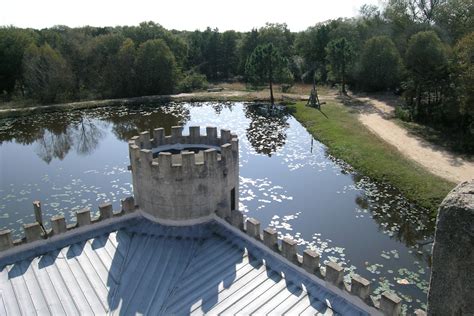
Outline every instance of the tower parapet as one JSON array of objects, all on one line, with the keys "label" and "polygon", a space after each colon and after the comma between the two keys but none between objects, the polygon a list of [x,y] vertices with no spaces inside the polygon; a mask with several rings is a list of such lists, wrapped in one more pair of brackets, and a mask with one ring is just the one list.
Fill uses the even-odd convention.
[{"label": "tower parapet", "polygon": [[216,127],[206,127],[206,135],[201,135],[199,126],[189,127],[189,135],[183,135],[183,127],[176,126],[171,128],[171,135],[166,135],[163,128],[154,129],[152,139],[149,132],[143,132],[129,140],[129,149],[135,200],[140,209],[158,219],[171,220],[192,220],[206,217],[216,212],[220,217],[229,218],[232,210],[238,208],[239,193],[238,189],[239,177],[238,138],[228,130],[222,129],[218,138]]}]

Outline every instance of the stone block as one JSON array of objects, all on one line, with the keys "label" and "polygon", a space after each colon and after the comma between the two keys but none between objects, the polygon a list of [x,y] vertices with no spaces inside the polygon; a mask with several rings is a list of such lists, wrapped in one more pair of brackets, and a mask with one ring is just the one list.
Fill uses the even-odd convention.
[{"label": "stone block", "polygon": [[139,147],[142,149],[151,149],[150,134],[148,131],[143,131],[145,132],[141,132],[139,136]]},{"label": "stone block", "polygon": [[303,258],[302,267],[308,272],[312,274],[313,274],[319,270],[319,263],[320,255],[315,251],[310,249],[306,249],[303,253]]},{"label": "stone block", "polygon": [[135,209],[135,204],[134,197],[131,196],[121,200],[122,211],[125,213],[130,213],[134,211]]},{"label": "stone block", "polygon": [[99,205],[100,220],[102,220],[110,218],[113,216],[113,208],[111,203],[107,203]]},{"label": "stone block", "polygon": [[269,228],[265,228],[263,232],[263,240],[265,245],[269,248],[275,251],[279,250],[278,249],[278,235],[276,230],[268,227]]},{"label": "stone block", "polygon": [[231,141],[232,152],[233,151],[235,152],[238,151],[238,140],[237,138],[233,138]]},{"label": "stone block", "polygon": [[225,129],[221,129],[221,144],[231,143],[231,134],[230,130]]},{"label": "stone block", "polygon": [[145,165],[151,166],[152,161],[153,159],[153,155],[151,150],[147,149],[141,149],[140,152],[140,160],[142,164],[142,166],[147,166]]},{"label": "stone block", "polygon": [[77,224],[78,227],[82,227],[90,224],[91,223],[90,210],[91,209],[85,208],[82,209],[76,212]]},{"label": "stone block", "polygon": [[165,152],[160,152],[158,155],[158,163],[160,170],[164,170],[172,168],[171,167],[172,161],[172,157],[171,153]]},{"label": "stone block", "polygon": [[189,129],[189,143],[193,144],[197,144],[200,143],[200,127],[198,126],[190,126]]},{"label": "stone block", "polygon": [[217,128],[215,127],[206,127],[207,144],[212,145],[219,145],[217,142]]},{"label": "stone block", "polygon": [[183,128],[180,126],[172,126],[171,131],[171,143],[181,143],[182,133]]},{"label": "stone block", "polygon": [[384,315],[389,316],[396,316],[400,315],[401,311],[401,299],[396,295],[392,293],[387,292],[383,292],[381,296],[380,303],[380,309]]},{"label": "stone block", "polygon": [[159,146],[165,145],[165,132],[163,128],[157,128],[153,130],[153,138],[154,146],[158,147]]},{"label": "stone block", "polygon": [[1,230],[0,233],[0,251],[3,251],[13,247],[13,242],[11,234],[11,230],[7,229],[5,230]]},{"label": "stone block", "polygon": [[67,231],[67,227],[65,217],[62,215],[56,215],[51,218],[51,224],[53,235],[57,235],[63,233]]},{"label": "stone block", "polygon": [[428,297],[428,306],[427,311],[428,315],[474,315],[474,179],[462,183],[452,190],[441,203],[437,217],[435,236],[433,247],[430,286]]},{"label": "stone block", "polygon": [[42,224],[43,222],[42,214],[41,203],[41,202],[37,200],[33,202],[33,206],[35,218],[38,223]]},{"label": "stone block", "polygon": [[244,222],[243,214],[240,211],[236,210],[232,210],[231,213],[231,225],[241,230],[243,230]]},{"label": "stone block", "polygon": [[184,170],[183,171],[185,172],[192,173],[194,169],[195,161],[195,153],[191,151],[192,152],[182,152],[181,156],[182,158],[182,165]]},{"label": "stone block", "polygon": [[129,144],[135,145],[138,146],[140,145],[140,140],[139,142],[140,137],[138,136],[134,136],[129,140]]},{"label": "stone block", "polygon": [[217,150],[213,148],[209,149],[208,149],[203,152],[203,156],[204,162],[208,167],[209,172],[212,173],[211,171],[214,170],[217,166]]},{"label": "stone block", "polygon": [[359,297],[363,300],[365,300],[369,297],[370,293],[370,281],[358,275],[355,275],[351,276],[351,293]]},{"label": "stone block", "polygon": [[232,145],[228,143],[227,143],[220,146],[221,150],[221,154],[222,156],[226,161],[232,159]]},{"label": "stone block", "polygon": [[43,231],[40,224],[38,222],[34,222],[36,223],[24,224],[23,227],[25,232],[26,242],[31,242],[42,239],[43,237]]},{"label": "stone block", "polygon": [[326,273],[325,280],[330,283],[334,285],[339,286],[342,284],[343,280],[343,276],[344,271],[342,267],[338,264],[332,261],[329,261],[326,265]]},{"label": "stone block", "polygon": [[249,236],[254,238],[259,239],[260,235],[260,222],[257,220],[253,218],[248,218],[246,222],[246,232]]},{"label": "stone block", "polygon": [[297,243],[295,240],[288,238],[284,238],[282,241],[282,254],[285,258],[294,263],[298,262],[297,261],[297,251],[296,246],[297,248]]}]

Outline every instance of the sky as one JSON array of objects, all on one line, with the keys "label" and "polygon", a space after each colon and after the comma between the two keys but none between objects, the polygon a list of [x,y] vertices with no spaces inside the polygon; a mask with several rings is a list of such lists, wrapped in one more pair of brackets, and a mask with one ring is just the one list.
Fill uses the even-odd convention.
[{"label": "sky", "polygon": [[319,22],[340,17],[349,17],[356,16],[360,7],[364,4],[371,4],[380,5],[382,0],[240,0],[236,1],[200,0],[189,1],[179,0],[79,0],[3,0],[0,12],[0,26],[11,25],[19,27],[44,28],[60,25],[75,27],[88,25],[95,26],[137,25],[144,21],[153,21],[160,24],[168,29],[187,30],[203,30],[208,26],[224,31],[232,29],[239,31],[248,31],[255,27],[264,26],[266,22],[277,23],[286,23],[291,31],[300,31]]}]

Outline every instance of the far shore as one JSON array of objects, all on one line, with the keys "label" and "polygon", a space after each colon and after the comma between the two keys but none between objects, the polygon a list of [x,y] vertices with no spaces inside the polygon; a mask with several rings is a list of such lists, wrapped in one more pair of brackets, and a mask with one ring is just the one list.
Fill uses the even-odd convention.
[{"label": "far shore", "polygon": [[[270,98],[267,90],[254,91],[252,90],[245,90],[242,85],[231,84],[227,86],[224,84],[221,91],[210,92],[206,91],[202,91],[190,93],[184,93],[169,95],[160,95],[144,96],[127,98],[81,101],[46,105],[39,105],[31,106],[18,103],[10,103],[0,107],[0,118],[16,117],[49,112],[76,110],[110,106],[137,105],[158,102],[199,102],[216,101],[225,102],[229,101],[258,102],[269,102]],[[275,91],[275,100],[280,101],[300,101],[308,99],[309,91],[309,86],[303,85],[295,89],[297,93],[282,93],[279,91]]]}]

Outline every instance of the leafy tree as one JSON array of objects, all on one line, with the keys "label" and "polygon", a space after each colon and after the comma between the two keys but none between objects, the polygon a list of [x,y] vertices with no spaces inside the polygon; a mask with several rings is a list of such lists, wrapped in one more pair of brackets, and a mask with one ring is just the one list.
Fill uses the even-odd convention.
[{"label": "leafy tree", "polygon": [[373,37],[378,36],[390,36],[392,32],[391,25],[383,18],[382,14],[377,6],[373,5],[363,5],[359,12],[360,16],[356,21],[355,27],[360,35],[360,39],[364,42]]},{"label": "leafy tree", "polygon": [[311,82],[313,78],[313,73],[316,71],[319,75],[319,80],[326,83],[327,77],[327,65],[326,52],[325,48],[330,40],[329,36],[330,28],[329,24],[321,24],[308,28],[307,30],[298,34],[294,44],[299,55],[303,57],[305,65],[304,73],[306,74],[305,79],[307,82]]},{"label": "leafy tree", "polygon": [[472,0],[445,0],[441,1],[435,13],[434,19],[436,24],[443,30],[447,32],[451,43],[456,41],[473,30],[474,24],[474,8]]},{"label": "leafy tree", "polygon": [[469,115],[472,119],[473,122],[470,128],[474,135],[474,56],[474,32],[471,32],[460,40],[455,47],[454,52],[454,70],[457,75],[457,88],[460,100],[460,105],[461,113],[465,115]]},{"label": "leafy tree", "polygon": [[245,75],[245,71],[246,63],[248,59],[255,49],[259,44],[259,33],[257,29],[252,29],[251,32],[245,34],[243,37],[240,48],[239,55],[240,60],[239,67],[239,74],[241,74]]},{"label": "leafy tree", "polygon": [[139,46],[135,65],[138,87],[137,94],[142,95],[167,94],[172,93],[178,80],[178,71],[174,55],[164,41],[160,39],[146,41]]},{"label": "leafy tree", "polygon": [[24,55],[23,62],[24,83],[27,94],[37,100],[43,103],[48,103],[67,98],[70,93],[73,83],[73,75],[64,59],[59,52],[53,49],[47,44],[38,47],[33,44],[28,47]]},{"label": "leafy tree", "polygon": [[24,53],[28,46],[33,43],[34,40],[32,34],[28,31],[12,27],[0,27],[0,95],[4,93],[11,95],[15,89],[15,85],[21,78],[22,61]]},{"label": "leafy tree", "polygon": [[392,41],[387,36],[382,36],[378,37],[374,37],[367,41],[360,57],[360,69],[358,73],[358,82],[365,90],[374,91],[384,90],[389,88],[393,88],[398,85],[400,81],[402,64],[401,57]]},{"label": "leafy tree", "polygon": [[221,39],[221,35],[217,28],[212,30],[208,27],[203,33],[203,39],[205,44],[202,51],[204,59],[204,62],[201,68],[203,73],[211,80],[217,80],[220,76],[219,72],[221,61],[221,47],[220,43]]},{"label": "leafy tree", "polygon": [[185,65],[187,58],[187,53],[188,47],[184,40],[180,37],[176,36],[159,24],[152,21],[139,23],[139,26],[126,26],[120,29],[118,33],[133,40],[138,45],[139,45],[149,40],[158,39],[162,39],[167,45],[173,53],[176,62],[179,67],[183,67]]},{"label": "leafy tree", "polygon": [[414,97],[415,103],[414,114],[420,118],[425,115],[428,115],[427,109],[422,109],[422,102],[426,101],[429,106],[432,102],[436,103],[440,102],[442,98],[443,87],[447,84],[446,80],[448,77],[448,58],[445,47],[435,32],[431,31],[424,31],[416,34],[410,38],[405,58],[405,64],[409,73],[409,79],[407,83],[407,90],[408,104],[411,105]]},{"label": "leafy tree", "polygon": [[83,67],[86,68],[84,75],[84,81],[83,83],[88,90],[93,93],[93,96],[107,97],[112,96],[110,87],[113,87],[115,78],[112,74],[117,70],[117,65],[115,58],[124,40],[123,36],[119,34],[107,34],[95,37],[89,41],[83,56],[84,56],[85,60]]},{"label": "leafy tree", "polygon": [[203,53],[204,45],[202,32],[196,29],[196,31],[185,34],[185,40],[188,46],[188,52],[186,64],[186,69],[199,69],[204,62],[204,58]]},{"label": "leafy tree", "polygon": [[[128,38],[123,41],[123,42],[118,51],[115,55],[111,56],[104,80],[104,85],[105,93],[110,97],[128,97],[137,95],[136,77],[135,70],[135,61],[137,53],[134,41]],[[115,66],[120,64],[120,67]]]},{"label": "leafy tree", "polygon": [[293,44],[295,36],[290,31],[285,23],[267,23],[264,27],[260,28],[259,31],[258,44],[272,44],[278,49],[282,56],[288,59],[293,55]]},{"label": "leafy tree", "polygon": [[222,34],[221,41],[221,57],[220,72],[223,78],[228,78],[237,74],[238,61],[237,48],[237,44],[238,34],[234,31],[227,31]]},{"label": "leafy tree", "polygon": [[291,80],[291,76],[288,69],[288,60],[282,56],[279,50],[271,44],[266,44],[257,46],[252,54],[247,61],[246,68],[246,74],[252,84],[261,84],[265,82],[269,82],[271,104],[274,105],[273,87],[273,83],[282,82],[287,82]]},{"label": "leafy tree", "polygon": [[346,94],[346,83],[348,70],[351,66],[355,55],[353,47],[351,43],[344,37],[336,39],[329,42],[326,48],[327,58],[329,65],[330,73],[336,81],[341,82],[341,92]]}]

